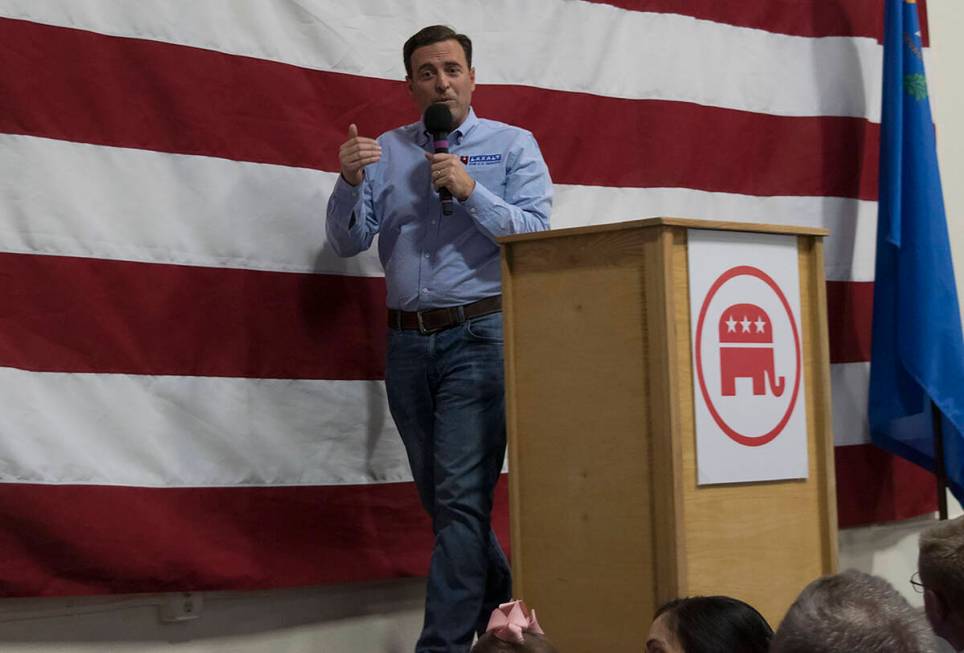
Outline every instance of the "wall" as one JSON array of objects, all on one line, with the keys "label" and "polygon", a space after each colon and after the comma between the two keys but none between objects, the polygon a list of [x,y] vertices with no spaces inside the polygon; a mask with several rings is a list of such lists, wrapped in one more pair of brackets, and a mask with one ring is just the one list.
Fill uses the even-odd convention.
[{"label": "wall", "polygon": [[938,154],[940,165],[959,299],[964,287],[964,182],[964,121],[960,120],[964,112],[964,77],[961,73],[964,56],[964,45],[959,37],[964,27],[964,4],[957,0],[928,0],[928,4],[932,57],[930,71],[932,108],[938,134]]},{"label": "wall", "polygon": [[[195,619],[162,624],[159,615],[185,613],[183,596],[149,596],[44,600],[0,599],[0,645],[6,653],[61,651],[72,653],[147,653],[176,651],[180,653],[304,653],[350,653],[411,650],[420,625],[423,593],[421,580],[405,580],[375,584],[249,593],[213,593],[192,597]],[[954,38],[964,32],[964,4],[957,0],[929,0],[932,54],[929,73],[935,122],[939,125],[939,153],[959,294],[964,285],[964,125],[964,76],[959,73],[964,57],[964,42]],[[889,579],[917,605],[920,601],[907,582],[916,564],[916,535],[931,519],[921,518],[896,524],[848,530],[840,534],[840,564],[879,574]],[[959,506],[952,500],[953,514],[962,514]]]}]

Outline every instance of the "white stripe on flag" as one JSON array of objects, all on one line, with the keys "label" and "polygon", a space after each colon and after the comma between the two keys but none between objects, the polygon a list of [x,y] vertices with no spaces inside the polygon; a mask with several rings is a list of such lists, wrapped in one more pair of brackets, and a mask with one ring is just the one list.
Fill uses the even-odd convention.
[{"label": "white stripe on flag", "polygon": [[869,428],[867,420],[868,386],[870,363],[865,362],[835,364],[830,366],[832,394],[832,421],[835,445],[840,446],[864,444],[870,442]]},{"label": "white stripe on flag", "polygon": [[730,193],[719,193],[680,188],[617,188],[555,185],[556,197],[552,219],[553,228],[557,228],[616,222],[649,217],[675,217],[826,228],[832,233],[825,241],[825,273],[828,280],[851,281],[869,281],[873,279],[877,202],[831,197],[780,196],[763,197]]},{"label": "white stripe on flag", "polygon": [[443,0],[403,8],[393,0],[266,2],[259,0],[208,0],[204,2],[161,0],[0,0],[0,15],[114,35],[175,43],[317,69],[384,79],[403,79],[400,46],[418,28],[435,23],[453,24],[472,35],[480,84],[513,84],[631,99],[663,99],[786,116],[854,116],[879,122],[882,49],[874,39],[835,37],[813,38],[782,35],[671,14],[628,11],[603,4],[557,0],[534,2],[499,0],[477,3]]},{"label": "white stripe on flag", "polygon": [[[0,415],[0,431],[8,436],[0,440],[0,481],[60,484],[88,484],[169,487],[360,484],[412,480],[401,443],[388,412],[382,381],[255,380],[200,377],[40,373],[0,368],[0,384],[7,408]],[[866,363],[832,364],[833,400],[833,427],[837,446],[866,443]]]},{"label": "white stripe on flag", "polygon": [[[26,136],[0,135],[0,196],[8,198],[6,219],[0,230],[0,250],[133,261],[290,272],[312,272],[365,276],[382,276],[375,247],[350,260],[337,257],[324,244],[325,203],[338,174],[300,168],[82,144]],[[828,279],[864,281],[873,279],[876,202],[830,197],[773,196],[765,197],[674,188],[617,188],[558,184],[551,225],[560,228],[661,216],[822,227],[832,231],[824,254]]]},{"label": "white stripe on flag", "polygon": [[6,199],[6,216],[0,228],[0,249],[11,252],[51,254],[131,261],[292,272],[314,272],[349,275],[382,276],[375,247],[351,259],[340,258],[325,246],[325,205],[338,175],[307,169],[67,142],[34,137],[0,135],[0,195]]},{"label": "white stripe on flag", "polygon": [[39,373],[0,367],[0,387],[5,407],[0,416],[0,482],[119,485],[155,487],[365,484],[412,480],[402,446],[389,414],[382,381],[267,380],[171,376]]}]

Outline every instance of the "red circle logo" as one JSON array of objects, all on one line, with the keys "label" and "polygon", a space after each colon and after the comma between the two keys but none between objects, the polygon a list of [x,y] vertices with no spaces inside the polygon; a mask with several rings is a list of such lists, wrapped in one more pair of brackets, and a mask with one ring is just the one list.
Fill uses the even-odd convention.
[{"label": "red circle logo", "polygon": [[[706,405],[715,422],[726,435],[739,444],[753,447],[765,445],[775,439],[784,429],[793,413],[799,392],[801,373],[801,346],[798,329],[790,305],[778,284],[762,270],[751,266],[736,266],[726,271],[713,283],[702,304],[698,319],[694,346],[698,384]],[[787,406],[774,425],[761,434],[742,433],[722,415],[709,390],[704,368],[703,349],[704,328],[708,310],[718,292],[727,284],[741,278],[755,279],[764,283],[775,295],[786,314],[794,346],[792,359],[794,368],[792,387]],[[778,343],[774,340],[773,323],[765,310],[752,303],[738,303],[720,312],[720,400],[727,396],[732,397],[731,402],[737,402],[735,380],[738,376],[751,378],[753,395],[766,395],[768,380],[770,392],[777,398],[784,394],[784,377],[776,375],[774,351]]]}]

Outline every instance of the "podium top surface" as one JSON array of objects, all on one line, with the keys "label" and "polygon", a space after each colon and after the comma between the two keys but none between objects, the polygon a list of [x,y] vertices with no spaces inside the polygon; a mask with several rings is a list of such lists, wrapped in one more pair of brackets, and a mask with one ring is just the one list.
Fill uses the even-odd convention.
[{"label": "podium top surface", "polygon": [[821,228],[799,226],[758,223],[717,221],[667,217],[650,218],[603,224],[519,234],[497,238],[499,244],[507,244],[522,241],[626,230],[666,226],[697,229],[786,234],[822,237],[829,235],[829,230]]}]

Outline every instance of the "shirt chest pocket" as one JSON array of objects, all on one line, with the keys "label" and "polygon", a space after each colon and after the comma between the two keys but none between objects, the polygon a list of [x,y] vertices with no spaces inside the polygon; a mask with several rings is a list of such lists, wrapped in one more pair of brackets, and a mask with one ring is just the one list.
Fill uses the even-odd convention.
[{"label": "shirt chest pocket", "polygon": [[465,167],[470,176],[477,182],[493,193],[504,199],[505,197],[506,176],[504,164],[500,162],[495,164],[481,165],[471,163]]}]

